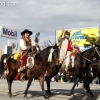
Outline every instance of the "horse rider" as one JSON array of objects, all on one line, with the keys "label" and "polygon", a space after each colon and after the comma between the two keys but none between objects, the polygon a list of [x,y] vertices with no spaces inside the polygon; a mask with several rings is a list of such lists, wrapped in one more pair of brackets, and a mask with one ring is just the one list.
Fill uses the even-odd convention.
[{"label": "horse rider", "polygon": [[[18,71],[20,74],[21,70],[22,72],[25,67],[26,67],[28,55],[31,51],[31,47],[34,46],[36,46],[38,44],[29,37],[32,35],[32,31],[30,31],[27,29],[25,29],[25,30],[21,32],[22,39],[21,37],[20,42],[20,51],[21,55],[20,60],[18,66]],[[20,78],[21,80],[21,77]]]},{"label": "horse rider", "polygon": [[[67,70],[68,69],[68,66],[70,61],[70,55],[73,49],[72,43],[71,40],[69,38],[70,38],[70,31],[67,30],[66,31],[64,29],[62,29],[62,32],[59,38],[58,38],[58,42],[60,44],[60,63],[65,65],[65,70]],[[64,37],[63,36],[64,36]],[[63,37],[63,38],[62,37]]]},{"label": "horse rider", "polygon": [[72,53],[70,55],[70,64],[73,69],[74,67],[74,60],[77,53],[80,53],[80,50],[77,45],[74,45],[73,48]]}]

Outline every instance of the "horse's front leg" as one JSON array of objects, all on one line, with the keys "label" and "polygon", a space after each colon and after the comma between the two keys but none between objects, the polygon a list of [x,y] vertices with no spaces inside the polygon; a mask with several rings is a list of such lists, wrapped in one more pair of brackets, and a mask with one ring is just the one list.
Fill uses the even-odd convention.
[{"label": "horse's front leg", "polygon": [[12,97],[13,96],[11,90],[12,80],[11,80],[7,78],[8,88],[9,92],[8,93],[9,97]]},{"label": "horse's front leg", "polygon": [[79,78],[76,78],[74,82],[74,84],[71,90],[71,95],[74,96],[74,89],[77,84],[78,84],[79,80]]},{"label": "horse's front leg", "polygon": [[[87,94],[88,93],[92,96],[90,97],[94,97],[94,96],[90,88],[90,83],[92,82],[93,78],[92,76],[91,78],[91,75],[89,71],[91,70],[89,69],[88,68],[90,68],[90,67],[87,68],[86,72],[86,73],[85,77],[83,73],[82,76],[84,80],[83,80],[85,85],[86,85]],[[89,74],[90,74],[90,75],[89,76]]]},{"label": "horse's front leg", "polygon": [[44,87],[44,75],[40,75],[39,80],[41,87],[44,98],[47,99],[48,97],[46,94]]},{"label": "horse's front leg", "polygon": [[47,76],[45,77],[46,81],[47,87],[46,93],[49,95],[52,95],[52,92],[50,90],[50,85],[51,77]]},{"label": "horse's front leg", "polygon": [[12,83],[16,75],[17,74],[12,73],[14,74],[10,74],[10,72],[7,76],[8,89],[10,91],[8,93],[9,97],[13,97],[11,89]]},{"label": "horse's front leg", "polygon": [[83,80],[86,87],[87,93],[88,93],[92,96],[90,97],[94,97],[94,96],[91,90],[90,89],[90,85],[89,87],[90,83],[90,80],[91,82],[90,77],[86,76],[88,75],[84,76],[83,74]]},{"label": "horse's front leg", "polygon": [[27,87],[24,94],[24,98],[27,98],[27,93],[30,86],[33,80],[33,77],[31,75],[28,80]]},{"label": "horse's front leg", "polygon": [[50,83],[52,76],[53,78],[52,73],[50,68],[48,68],[46,77],[45,78],[47,86],[47,88],[46,92],[48,95],[52,95],[51,91],[50,90]]}]

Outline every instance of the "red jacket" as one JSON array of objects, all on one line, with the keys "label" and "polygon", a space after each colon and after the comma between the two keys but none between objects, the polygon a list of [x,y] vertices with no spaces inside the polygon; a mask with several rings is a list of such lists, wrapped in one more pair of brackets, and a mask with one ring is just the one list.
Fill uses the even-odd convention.
[{"label": "red jacket", "polygon": [[72,51],[73,50],[72,43],[69,39],[68,42],[68,46],[67,51]]}]

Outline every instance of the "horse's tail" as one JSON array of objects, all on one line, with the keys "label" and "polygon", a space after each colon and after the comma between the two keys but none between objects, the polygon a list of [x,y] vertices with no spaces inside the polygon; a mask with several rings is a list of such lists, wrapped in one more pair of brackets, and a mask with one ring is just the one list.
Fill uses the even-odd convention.
[{"label": "horse's tail", "polygon": [[5,69],[3,75],[2,73],[2,78],[4,78],[4,80],[7,76],[9,72],[8,67],[6,62],[5,67]]},{"label": "horse's tail", "polygon": [[1,76],[2,75],[5,69],[5,65],[8,57],[9,57],[9,54],[3,54],[1,57],[1,61],[0,72]]}]

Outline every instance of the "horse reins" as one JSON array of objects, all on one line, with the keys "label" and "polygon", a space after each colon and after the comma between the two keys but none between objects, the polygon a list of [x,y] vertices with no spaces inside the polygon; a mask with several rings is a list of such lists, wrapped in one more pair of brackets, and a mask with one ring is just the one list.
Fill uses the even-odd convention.
[{"label": "horse reins", "polygon": [[[95,49],[97,53],[99,56],[100,58],[100,54],[97,49],[99,47],[95,47]],[[83,56],[78,52],[82,57],[90,62],[92,62],[92,61]]]},{"label": "horse reins", "polygon": [[92,62],[92,61],[83,56],[78,52],[80,55],[81,56],[86,60],[90,62]]}]

